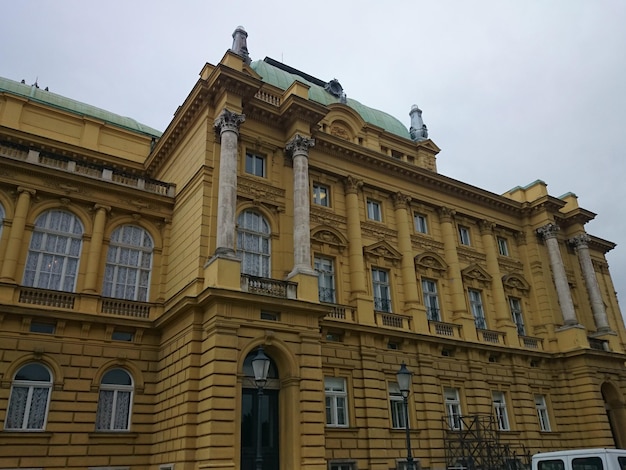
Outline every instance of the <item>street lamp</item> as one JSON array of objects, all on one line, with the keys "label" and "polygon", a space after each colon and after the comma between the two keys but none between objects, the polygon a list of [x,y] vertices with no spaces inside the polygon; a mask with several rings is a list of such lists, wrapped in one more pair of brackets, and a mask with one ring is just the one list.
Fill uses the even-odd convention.
[{"label": "street lamp", "polygon": [[262,403],[263,389],[266,385],[270,364],[270,359],[264,354],[263,347],[259,346],[257,353],[252,360],[252,365],[254,373],[254,378],[258,393],[257,416],[257,431],[256,454],[256,470],[262,470],[263,461],[261,449],[262,445],[261,432],[262,434],[262,427],[261,423],[262,415],[261,411]]},{"label": "street lamp", "polygon": [[403,360],[400,370],[397,373],[397,382],[404,402],[405,424],[406,436],[407,458],[407,470],[415,470],[414,461],[411,450],[410,431],[408,409],[408,397],[410,393],[411,383],[411,372],[407,368]]}]

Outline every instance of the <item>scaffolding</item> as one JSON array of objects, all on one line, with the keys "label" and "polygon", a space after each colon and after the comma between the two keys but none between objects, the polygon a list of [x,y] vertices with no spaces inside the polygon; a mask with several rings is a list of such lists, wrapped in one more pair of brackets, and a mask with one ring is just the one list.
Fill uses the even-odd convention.
[{"label": "scaffolding", "polygon": [[445,446],[446,464],[448,470],[526,470],[530,468],[530,455],[521,443],[513,444],[500,442],[500,433],[497,428],[496,421],[493,415],[472,415],[470,416],[455,416],[452,423],[449,417],[443,418],[444,442]]}]

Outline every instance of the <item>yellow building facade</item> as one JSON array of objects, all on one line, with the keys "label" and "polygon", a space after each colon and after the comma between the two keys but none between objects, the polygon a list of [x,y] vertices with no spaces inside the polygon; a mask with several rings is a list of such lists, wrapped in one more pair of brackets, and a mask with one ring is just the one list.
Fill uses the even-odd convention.
[{"label": "yellow building facade", "polygon": [[[348,98],[337,80],[326,82],[273,60],[249,61],[244,30],[238,27],[232,47],[217,65],[205,64],[196,83],[163,134],[124,117],[25,84],[0,80],[0,469],[254,469],[259,435],[264,469],[379,470],[405,468],[407,423],[396,375],[403,362],[412,374],[407,413],[412,452],[422,468],[472,467],[461,447],[496,446],[503,457],[576,447],[626,447],[626,333],[605,256],[615,244],[586,233],[584,225],[596,215],[578,206],[575,194],[553,197],[541,180],[499,196],[437,173],[437,145],[429,138],[418,108],[412,108],[410,130],[395,118]],[[260,400],[251,367],[260,346],[272,362]]]}]

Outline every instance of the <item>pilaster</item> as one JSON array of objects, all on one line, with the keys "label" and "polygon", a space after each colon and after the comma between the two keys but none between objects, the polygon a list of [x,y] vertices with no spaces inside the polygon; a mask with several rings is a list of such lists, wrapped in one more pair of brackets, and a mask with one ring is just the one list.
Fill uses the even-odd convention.
[{"label": "pilaster", "polygon": [[84,285],[84,292],[89,293],[96,293],[97,285],[96,287],[98,273],[100,272],[100,263],[104,234],[104,230],[107,214],[111,209],[110,207],[97,204],[94,207],[95,213],[93,225],[93,229],[87,261],[87,268]]},{"label": "pilaster", "polygon": [[15,279],[17,263],[21,250],[26,222],[31,199],[35,195],[36,191],[32,189],[22,187],[18,187],[18,198],[9,236],[9,240],[4,255],[4,260],[0,274],[0,281],[13,283],[17,281]]}]

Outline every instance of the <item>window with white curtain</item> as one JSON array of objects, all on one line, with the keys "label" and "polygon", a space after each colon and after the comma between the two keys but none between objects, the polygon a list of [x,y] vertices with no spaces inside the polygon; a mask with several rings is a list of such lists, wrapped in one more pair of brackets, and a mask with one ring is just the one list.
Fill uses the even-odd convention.
[{"label": "window with white curtain", "polygon": [[147,231],[139,226],[129,225],[123,225],[112,232],[108,249],[103,288],[103,296],[139,301],[148,301],[154,243]]},{"label": "window with white curtain", "polygon": [[270,241],[271,231],[270,226],[266,219],[259,213],[251,210],[246,210],[241,213],[238,218],[237,235],[237,250],[241,256],[242,264],[242,273],[254,276],[269,278],[271,273],[270,262]]},{"label": "window with white curtain", "polygon": [[45,429],[52,385],[52,375],[46,366],[38,363],[31,363],[19,368],[13,379],[5,423],[5,430],[24,431],[41,431]]},{"label": "window with white curtain", "polygon": [[481,291],[476,290],[472,289],[468,289],[471,310],[475,321],[475,328],[484,330],[488,328],[487,327],[482,301]]},{"label": "window with white curtain", "polygon": [[96,418],[96,431],[128,431],[130,428],[130,421],[134,386],[131,375],[123,369],[116,368],[105,373],[101,381]]},{"label": "window with white curtain", "polygon": [[330,377],[324,377],[325,389],[326,421],[326,425],[330,427],[348,427],[347,393],[346,381],[344,378]]},{"label": "window with white curtain", "polygon": [[374,307],[375,311],[388,312],[392,312],[391,296],[389,278],[389,273],[387,270],[376,268],[372,268],[372,281],[373,285]]},{"label": "window with white curtain", "polygon": [[76,279],[82,246],[83,226],[77,217],[72,213],[61,210],[50,210],[43,213],[36,219],[31,239],[24,275],[23,285],[33,287],[71,292],[75,290]]}]

